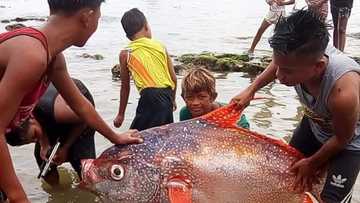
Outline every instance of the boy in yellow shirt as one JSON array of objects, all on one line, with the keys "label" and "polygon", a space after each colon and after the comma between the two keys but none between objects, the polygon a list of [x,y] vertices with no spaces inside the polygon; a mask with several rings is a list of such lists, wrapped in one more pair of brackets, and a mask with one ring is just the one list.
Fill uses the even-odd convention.
[{"label": "boy in yellow shirt", "polygon": [[175,102],[176,82],[176,75],[170,58],[164,46],[160,43],[152,38],[151,30],[144,14],[136,8],[134,8],[124,13],[121,22],[127,37],[131,41],[126,49],[122,50],[119,57],[120,63],[121,86],[120,95],[120,102],[119,111],[114,121],[115,127],[120,127],[123,122],[129,95],[130,87],[130,73],[140,94],[140,98],[138,104],[135,117],[130,127],[132,129],[142,130],[174,122],[173,121],[173,111]]}]

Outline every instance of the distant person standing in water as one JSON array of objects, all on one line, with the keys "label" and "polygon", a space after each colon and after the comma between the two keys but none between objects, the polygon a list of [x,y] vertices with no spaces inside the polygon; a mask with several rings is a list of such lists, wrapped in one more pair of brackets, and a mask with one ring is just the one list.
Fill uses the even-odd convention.
[{"label": "distant person standing in water", "polygon": [[346,42],[346,33],[348,20],[351,14],[351,12],[353,5],[353,0],[330,0],[331,11],[333,24],[334,25],[333,38],[333,45],[338,49],[342,51],[344,51],[345,46]]},{"label": "distant person standing in water", "polygon": [[295,3],[295,0],[266,0],[266,3],[270,6],[269,10],[267,14],[263,20],[262,23],[259,28],[249,50],[248,49],[248,53],[252,55],[254,52],[256,46],[261,38],[263,34],[268,28],[270,26],[277,23],[280,17],[285,16],[285,5],[290,5]]},{"label": "distant person standing in water", "polygon": [[328,0],[306,0],[306,2],[308,6],[309,10],[314,11],[312,12],[318,13],[321,18],[325,21],[327,17],[328,13]]}]

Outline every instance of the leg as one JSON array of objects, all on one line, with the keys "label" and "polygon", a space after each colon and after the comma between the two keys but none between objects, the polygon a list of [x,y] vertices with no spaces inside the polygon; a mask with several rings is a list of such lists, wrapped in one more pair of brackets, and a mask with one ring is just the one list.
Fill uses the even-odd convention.
[{"label": "leg", "polygon": [[330,161],[325,184],[322,192],[321,193],[321,198],[324,202],[329,203],[342,202],[347,203],[351,202],[352,193],[353,191],[353,187],[356,181],[360,168],[360,151],[343,150],[343,151],[339,153],[332,159]]},{"label": "leg", "polygon": [[255,38],[254,38],[250,48],[249,51],[249,53],[253,53],[255,48],[257,44],[260,40],[263,34],[266,30],[266,29],[272,24],[268,22],[264,19],[256,34]]},{"label": "leg", "polygon": [[312,155],[321,148],[322,144],[316,139],[311,130],[308,118],[307,116],[304,116],[301,121],[300,123],[294,132],[289,144],[291,146],[292,146],[297,149],[304,154],[305,157],[308,157]]},{"label": "leg", "polygon": [[344,51],[346,40],[346,32],[348,19],[350,15],[350,9],[346,7],[342,8],[340,8],[338,19],[338,29],[337,27],[338,33],[338,49],[342,51]]},{"label": "leg", "polygon": [[338,48],[338,21],[339,9],[337,7],[333,6],[331,6],[331,10],[333,25],[333,46],[336,48]]}]

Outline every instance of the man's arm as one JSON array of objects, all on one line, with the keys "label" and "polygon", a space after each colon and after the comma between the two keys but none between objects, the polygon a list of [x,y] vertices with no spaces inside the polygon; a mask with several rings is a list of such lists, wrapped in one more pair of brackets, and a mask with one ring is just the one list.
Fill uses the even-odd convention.
[{"label": "man's arm", "polygon": [[300,191],[311,188],[314,180],[315,180],[314,176],[319,170],[322,167],[327,163],[329,159],[345,148],[346,146],[351,140],[354,134],[356,124],[359,119],[359,110],[360,106],[359,101],[359,94],[360,88],[359,75],[356,73],[348,73],[338,80],[330,93],[328,103],[328,107],[332,115],[332,120],[334,135],[313,155],[300,161],[293,166],[291,170],[296,172],[296,177],[295,186],[301,189]]},{"label": "man's arm", "polygon": [[167,58],[167,62],[168,66],[171,79],[174,83],[175,84],[173,92],[173,100],[174,110],[176,110],[176,97],[177,83],[177,79],[173,64],[168,52],[166,50]]},{"label": "man's arm", "polygon": [[114,122],[114,126],[116,127],[120,127],[124,121],[124,117],[128,101],[130,89],[130,73],[127,65],[128,51],[124,50],[119,54],[120,70],[121,87],[120,90],[120,98],[118,114],[115,119]]},{"label": "man's arm", "polygon": [[265,86],[269,83],[275,80],[276,76],[277,67],[276,66],[272,61],[267,67],[254,81],[254,82],[239,94],[232,99],[231,103],[236,103],[238,107],[238,109],[244,109],[249,103],[253,98],[256,92],[260,89]]},{"label": "man's arm", "polygon": [[[5,139],[5,130],[13,118],[17,111],[22,99],[29,90],[35,87],[40,80],[46,69],[46,60],[44,60],[46,53],[40,42],[32,40],[28,37],[20,37],[16,40],[22,44],[27,46],[18,46],[15,50],[10,48],[8,54],[11,55],[4,74],[1,79],[0,84],[0,107],[1,111],[0,118],[0,159],[2,163],[0,165],[0,187],[7,195],[11,203],[16,202],[16,203],[29,202],[23,189],[16,175]],[[32,47],[33,51],[29,52],[28,47]]]},{"label": "man's arm", "polygon": [[311,162],[317,166],[324,164],[326,162],[333,156],[346,147],[346,146],[351,140],[354,134],[356,124],[359,119],[359,110],[360,106],[359,101],[359,75],[356,73],[348,73],[341,78],[337,81],[329,96],[328,106],[330,111],[332,115],[332,121],[334,133],[334,136],[327,141],[320,149],[320,150],[311,157],[310,158]]},{"label": "man's arm", "polygon": [[138,143],[142,140],[133,136],[136,131],[128,131],[127,133],[119,134],[115,133],[105,122],[96,111],[92,105],[88,100],[84,98],[80,91],[70,77],[67,70],[64,57],[62,54],[57,55],[52,68],[50,72],[49,71],[50,78],[54,85],[57,89],[60,94],[75,113],[91,127],[95,129],[109,140],[115,144]]}]

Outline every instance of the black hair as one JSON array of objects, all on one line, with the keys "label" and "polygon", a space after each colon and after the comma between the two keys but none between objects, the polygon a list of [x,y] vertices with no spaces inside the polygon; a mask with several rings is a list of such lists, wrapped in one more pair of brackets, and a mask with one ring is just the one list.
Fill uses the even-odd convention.
[{"label": "black hair", "polygon": [[131,40],[133,36],[143,28],[147,22],[145,15],[138,9],[136,8],[134,8],[130,10],[126,12],[125,12],[121,20],[122,26],[126,34],[127,38],[128,38]]},{"label": "black hair", "polygon": [[53,13],[64,12],[62,13],[70,14],[74,13],[84,8],[96,8],[100,6],[105,0],[48,0],[48,3],[50,8],[50,12]]},{"label": "black hair", "polygon": [[286,17],[281,17],[275,27],[273,36],[269,40],[270,45],[273,49],[274,53],[283,55],[287,55],[293,53],[297,55],[314,55],[317,57],[323,55],[329,41],[329,34],[328,30],[329,26],[324,22],[322,17],[318,14],[314,12],[309,10],[302,9]]},{"label": "black hair", "polygon": [[8,144],[12,146],[19,146],[30,143],[32,141],[27,134],[30,126],[30,119],[27,119],[21,123],[21,125],[13,129],[8,133],[5,134],[5,137]]}]

